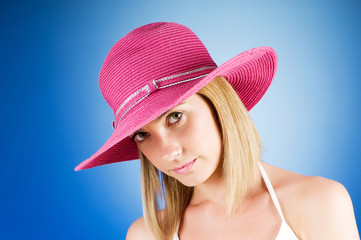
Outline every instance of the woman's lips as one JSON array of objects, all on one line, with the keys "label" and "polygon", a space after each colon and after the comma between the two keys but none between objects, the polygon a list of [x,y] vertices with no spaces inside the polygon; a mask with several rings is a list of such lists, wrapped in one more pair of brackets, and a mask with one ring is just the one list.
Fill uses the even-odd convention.
[{"label": "woman's lips", "polygon": [[197,158],[192,161],[177,168],[173,169],[174,172],[178,174],[183,175],[189,172],[193,166],[195,162],[197,159]]}]

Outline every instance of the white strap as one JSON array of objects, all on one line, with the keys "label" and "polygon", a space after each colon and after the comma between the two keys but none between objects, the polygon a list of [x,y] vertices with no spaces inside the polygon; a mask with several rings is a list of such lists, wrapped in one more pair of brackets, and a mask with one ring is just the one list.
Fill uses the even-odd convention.
[{"label": "white strap", "polygon": [[179,230],[180,224],[179,222],[175,232],[173,239],[174,240],[179,240],[178,232]]},{"label": "white strap", "polygon": [[269,193],[276,208],[278,212],[281,217],[282,221],[285,221],[280,205],[275,192],[267,175],[261,163],[259,163],[259,169],[265,183]]}]

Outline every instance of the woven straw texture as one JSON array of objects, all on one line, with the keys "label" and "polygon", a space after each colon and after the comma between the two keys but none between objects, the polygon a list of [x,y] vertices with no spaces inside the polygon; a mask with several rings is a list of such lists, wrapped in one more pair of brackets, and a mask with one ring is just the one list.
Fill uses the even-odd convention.
[{"label": "woven straw texture", "polygon": [[101,92],[114,113],[114,132],[106,143],[92,156],[77,166],[74,170],[81,170],[111,163],[139,159],[137,145],[128,136],[163,113],[179,104],[194,94],[218,75],[225,77],[233,87],[248,110],[252,108],[262,97],[268,88],[275,74],[277,66],[277,57],[272,48],[262,47],[251,49],[236,56],[218,67],[211,58],[206,48],[194,33],[185,26],[175,23],[153,23],[138,28],[129,33],[121,39],[112,47],[105,60],[100,72],[99,81]]}]

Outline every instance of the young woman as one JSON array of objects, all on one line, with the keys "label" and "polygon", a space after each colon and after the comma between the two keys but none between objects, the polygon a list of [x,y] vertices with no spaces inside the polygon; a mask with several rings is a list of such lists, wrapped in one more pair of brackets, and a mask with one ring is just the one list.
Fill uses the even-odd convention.
[{"label": "young woman", "polygon": [[304,176],[271,166],[261,161],[261,140],[247,112],[263,97],[275,74],[277,65],[277,56],[271,48],[266,47],[256,48],[240,54],[217,68],[204,46],[193,32],[184,26],[174,23],[154,23],[137,28],[118,41],[110,51],[101,69],[99,81],[103,95],[115,113],[113,124],[115,132],[99,151],[75,168],[80,170],[114,162],[141,159],[142,189],[144,216],[133,223],[128,232],[127,239],[298,239],[359,239],[351,199],[342,184],[324,178]]}]

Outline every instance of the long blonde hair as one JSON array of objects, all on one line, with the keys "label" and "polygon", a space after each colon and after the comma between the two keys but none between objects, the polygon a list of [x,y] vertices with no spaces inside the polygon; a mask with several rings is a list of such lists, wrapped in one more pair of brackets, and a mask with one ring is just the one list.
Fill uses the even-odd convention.
[{"label": "long blonde hair", "polygon": [[[222,77],[216,77],[197,93],[202,96],[210,103],[217,118],[222,137],[222,159],[221,159],[223,175],[226,181],[226,191],[224,199],[224,207],[227,214],[232,214],[235,210],[239,208],[247,192],[247,188],[250,180],[256,176],[257,169],[257,165],[261,158],[261,154],[262,146],[260,138],[247,110],[244,106],[239,97],[227,80]],[[143,208],[145,221],[156,239],[166,240],[171,239],[180,223],[183,213],[192,194],[194,188],[185,186],[175,179],[164,174],[153,166],[147,158],[139,151],[141,162],[141,183]]]}]

